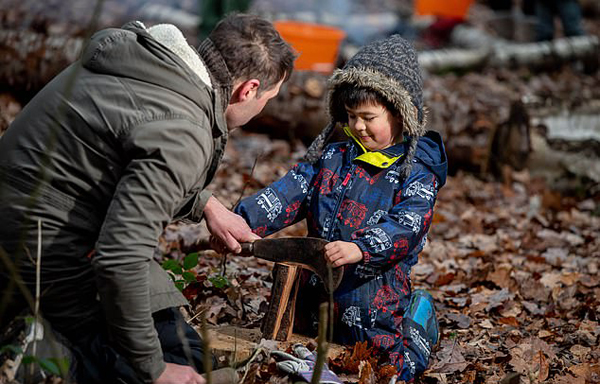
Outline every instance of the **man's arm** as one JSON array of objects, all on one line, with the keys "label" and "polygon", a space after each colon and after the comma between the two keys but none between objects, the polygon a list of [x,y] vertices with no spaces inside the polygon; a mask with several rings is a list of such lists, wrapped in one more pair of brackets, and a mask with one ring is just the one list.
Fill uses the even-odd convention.
[{"label": "man's arm", "polygon": [[238,254],[241,250],[241,246],[238,242],[247,242],[261,238],[252,232],[251,229],[243,218],[229,210],[212,195],[208,200],[203,211],[207,226],[211,234],[219,241],[227,246],[233,252]]},{"label": "man's arm", "polygon": [[96,243],[96,255],[92,262],[101,303],[106,319],[112,342],[119,352],[128,359],[132,366],[147,384],[160,378],[167,370],[151,315],[149,269],[161,232],[170,221],[179,202],[199,181],[203,164],[209,164],[211,147],[204,142],[211,139],[210,134],[185,120],[148,123],[131,131],[129,137],[123,137],[123,149],[132,158],[123,172],[114,193]]}]

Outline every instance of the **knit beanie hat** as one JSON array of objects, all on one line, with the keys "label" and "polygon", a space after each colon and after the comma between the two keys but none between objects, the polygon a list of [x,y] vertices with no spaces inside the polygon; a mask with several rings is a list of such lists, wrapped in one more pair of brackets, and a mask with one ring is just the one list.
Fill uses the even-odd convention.
[{"label": "knit beanie hat", "polygon": [[328,82],[329,91],[328,98],[328,110],[330,117],[330,122],[310,146],[304,159],[311,162],[317,162],[324,145],[331,135],[337,122],[345,121],[346,111],[335,107],[332,96],[337,88],[344,84],[357,87],[370,89],[378,93],[392,105],[400,114],[403,121],[403,133],[410,137],[409,146],[400,173],[405,177],[409,176],[419,137],[425,135],[426,111],[423,106],[422,81],[416,51],[410,43],[398,35],[393,35],[385,39],[370,43],[362,47],[346,64],[342,69],[335,70]]}]

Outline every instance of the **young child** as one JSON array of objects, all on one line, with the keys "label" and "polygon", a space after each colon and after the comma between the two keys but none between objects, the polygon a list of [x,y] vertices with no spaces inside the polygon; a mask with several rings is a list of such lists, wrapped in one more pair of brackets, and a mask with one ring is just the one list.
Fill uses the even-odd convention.
[{"label": "young child", "polygon": [[[325,256],[333,267],[345,266],[345,274],[341,285],[334,293],[334,341],[347,345],[366,340],[372,345],[389,353],[390,362],[398,368],[400,380],[409,380],[426,370],[432,347],[437,343],[439,335],[433,300],[427,292],[420,290],[411,293],[410,271],[424,245],[433,214],[437,192],[445,182],[447,169],[445,152],[439,133],[425,130],[425,112],[422,100],[422,83],[416,53],[410,44],[396,35],[363,47],[341,70],[336,70],[329,81],[329,110],[331,122],[309,149],[309,154],[322,144],[337,123],[341,123],[350,140],[328,145],[316,161],[297,164],[281,179],[240,202],[234,211],[244,218],[258,235],[266,236],[306,217],[309,235],[330,240],[325,249]],[[324,293],[324,288],[316,275],[302,280],[296,310],[298,316],[311,312],[316,326],[319,293]]]}]

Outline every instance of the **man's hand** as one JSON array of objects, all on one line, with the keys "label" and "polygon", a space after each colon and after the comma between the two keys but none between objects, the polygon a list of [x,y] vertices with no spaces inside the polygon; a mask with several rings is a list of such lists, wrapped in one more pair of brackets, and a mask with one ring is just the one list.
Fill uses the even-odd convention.
[{"label": "man's hand", "polygon": [[158,379],[154,381],[154,384],[205,384],[206,380],[191,367],[189,366],[181,365],[170,363],[166,363],[166,367]]},{"label": "man's hand", "polygon": [[354,242],[334,241],[325,245],[325,259],[334,267],[338,267],[343,265],[356,263],[363,259],[363,255],[361,249]]},{"label": "man's hand", "polygon": [[239,242],[248,242],[261,238],[252,232],[250,228],[242,217],[230,211],[224,206],[212,195],[208,201],[204,209],[204,215],[207,225],[208,230],[215,239],[226,245],[229,250],[236,254],[242,251]]}]

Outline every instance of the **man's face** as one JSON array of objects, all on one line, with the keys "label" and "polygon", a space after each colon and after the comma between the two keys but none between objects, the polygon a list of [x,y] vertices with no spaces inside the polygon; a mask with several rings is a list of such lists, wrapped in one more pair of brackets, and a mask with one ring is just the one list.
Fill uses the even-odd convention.
[{"label": "man's face", "polygon": [[[250,90],[243,99],[228,105],[225,115],[229,131],[245,124],[261,112],[269,100],[277,96],[277,95],[283,82],[283,79],[270,89],[258,95],[257,90]],[[243,88],[243,84],[239,86]]]}]

